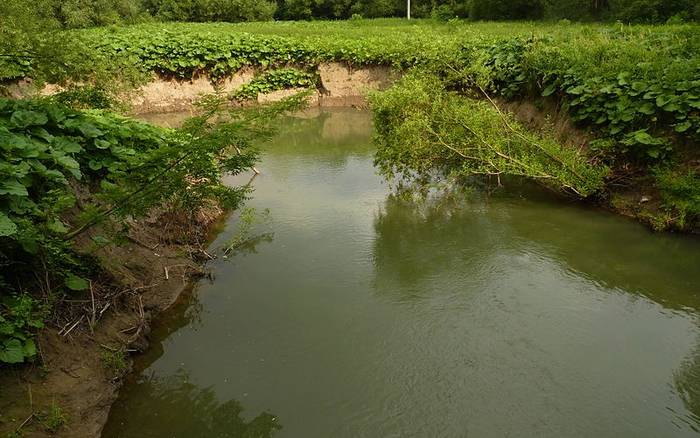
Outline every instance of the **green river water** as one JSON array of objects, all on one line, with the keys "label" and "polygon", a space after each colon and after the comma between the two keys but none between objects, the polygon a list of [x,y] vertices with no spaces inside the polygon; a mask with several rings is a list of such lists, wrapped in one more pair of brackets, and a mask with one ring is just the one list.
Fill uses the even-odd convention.
[{"label": "green river water", "polygon": [[[264,154],[250,207],[269,211],[269,220],[255,226],[261,237],[227,260],[220,257],[209,265],[216,279],[200,281],[154,329],[151,350],[137,358],[137,373],[129,378],[110,414],[104,437],[628,437],[681,437],[698,435],[700,420],[700,240],[691,237],[649,233],[644,227],[616,216],[562,200],[517,184],[489,195],[478,192],[413,201],[396,199],[374,168],[370,113],[347,109],[328,111],[285,120],[278,138],[263,146]],[[210,249],[217,252],[236,231],[238,217],[232,214]]]}]

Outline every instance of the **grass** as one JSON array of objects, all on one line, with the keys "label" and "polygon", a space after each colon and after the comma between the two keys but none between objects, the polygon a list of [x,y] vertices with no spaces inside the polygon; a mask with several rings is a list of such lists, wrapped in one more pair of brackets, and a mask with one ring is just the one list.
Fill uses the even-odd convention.
[{"label": "grass", "polygon": [[63,427],[68,423],[68,416],[60,406],[53,401],[47,412],[43,413],[40,419],[41,423],[48,432],[52,433],[56,433]]},{"label": "grass", "polygon": [[122,350],[118,350],[112,351],[110,350],[102,352],[101,356],[101,360],[106,370],[118,377],[123,375],[126,371],[128,367],[127,358],[125,352]]}]

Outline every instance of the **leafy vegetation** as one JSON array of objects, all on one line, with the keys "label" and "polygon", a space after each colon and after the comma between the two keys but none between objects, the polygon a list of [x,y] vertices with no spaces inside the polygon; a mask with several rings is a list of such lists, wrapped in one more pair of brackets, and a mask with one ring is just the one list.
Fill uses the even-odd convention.
[{"label": "leafy vegetation", "polygon": [[56,433],[67,424],[68,420],[68,416],[61,407],[54,400],[51,405],[46,412],[42,413],[39,418],[41,423],[48,432],[52,433]]},{"label": "leafy vegetation", "polygon": [[[87,259],[73,251],[72,240],[90,227],[110,219],[118,221],[122,229],[128,225],[124,218],[138,217],[157,207],[194,213],[212,198],[227,208],[234,208],[245,198],[248,188],[223,186],[221,176],[225,173],[235,174],[251,167],[257,158],[257,151],[251,147],[252,140],[271,135],[270,122],[278,113],[301,106],[300,96],[268,107],[226,110],[225,122],[218,117],[226,100],[223,96],[212,96],[205,102],[202,115],[190,119],[182,130],[163,129],[99,110],[75,110],[50,100],[26,101],[0,100],[0,209],[0,282],[3,286],[3,297],[8,296],[0,310],[0,362],[16,363],[33,358],[37,350],[31,338],[34,331],[41,326],[40,305],[25,293],[36,283],[35,272],[42,272],[42,284],[47,305],[64,295],[80,294],[89,287],[86,278],[96,273]],[[89,188],[89,194],[77,188]]]},{"label": "leafy vegetation", "polygon": [[263,21],[272,19],[277,7],[274,2],[265,0],[144,0],[144,6],[147,11],[151,11],[154,17],[169,21],[189,21],[200,22],[223,21],[231,22],[248,21]]},{"label": "leafy vegetation", "polygon": [[34,331],[43,327],[44,312],[41,305],[34,299],[27,295],[12,295],[1,298],[0,309],[0,362],[12,364],[22,362],[33,359],[37,353],[37,347],[31,335]]},{"label": "leafy vegetation", "polygon": [[440,178],[464,178],[473,175],[484,175],[498,178],[502,175],[527,177],[540,181],[551,188],[570,192],[583,197],[590,195],[601,189],[608,170],[604,165],[593,165],[584,154],[574,149],[565,147],[547,136],[534,134],[523,128],[520,124],[488,102],[465,98],[444,89],[444,85],[431,74],[410,74],[389,90],[372,95],[378,149],[376,162],[385,174],[393,177],[397,174],[427,183]]},{"label": "leafy vegetation", "polygon": [[234,92],[234,97],[238,99],[249,100],[257,98],[259,94],[263,94],[278,90],[302,88],[316,88],[318,80],[315,74],[291,68],[285,68],[266,71],[242,86]]}]

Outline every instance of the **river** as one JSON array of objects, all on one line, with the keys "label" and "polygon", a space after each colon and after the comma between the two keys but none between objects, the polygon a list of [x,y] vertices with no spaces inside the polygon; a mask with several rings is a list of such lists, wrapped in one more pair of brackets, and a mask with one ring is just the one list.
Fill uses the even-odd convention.
[{"label": "river", "polygon": [[[344,108],[284,119],[279,136],[262,146],[264,154],[249,205],[261,215],[253,228],[254,240],[224,260],[220,251],[238,230],[239,215],[232,215],[210,247],[220,255],[209,265],[215,279],[200,281],[154,329],[151,350],[137,358],[137,372],[129,378],[110,414],[103,437],[509,437],[638,437],[697,436],[700,425],[700,240],[691,237],[652,233],[634,222],[518,184],[488,193],[482,190],[434,194],[426,199],[396,197],[373,166],[370,113]],[[246,181],[251,175],[242,175],[231,182]]]}]

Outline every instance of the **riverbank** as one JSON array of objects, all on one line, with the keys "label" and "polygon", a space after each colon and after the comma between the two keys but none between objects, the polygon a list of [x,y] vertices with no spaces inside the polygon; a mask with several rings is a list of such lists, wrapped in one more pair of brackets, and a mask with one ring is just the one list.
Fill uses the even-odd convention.
[{"label": "riverbank", "polygon": [[[100,277],[89,279],[96,292],[89,301],[81,300],[62,304],[62,316],[72,315],[68,324],[61,326],[50,324],[38,334],[37,343],[41,358],[37,364],[4,370],[0,375],[0,434],[21,430],[22,436],[99,437],[112,404],[116,398],[124,375],[129,372],[132,362],[130,355],[147,349],[151,320],[170,307],[195,279],[205,275],[204,265],[211,257],[204,249],[224,211],[213,205],[199,211],[191,223],[186,214],[154,213],[144,219],[132,222],[126,243],[94,250],[92,242],[103,230],[89,230],[76,244],[79,250],[88,250],[95,256],[103,271]],[[89,318],[94,318],[94,324],[87,323]]]},{"label": "riverbank", "polygon": [[[57,321],[41,331],[37,339],[40,355],[39,364],[6,370],[0,374],[0,434],[20,430],[27,436],[99,437],[108,413],[122,383],[121,377],[128,373],[132,363],[131,354],[137,354],[147,348],[151,320],[168,309],[181,293],[189,287],[191,280],[204,275],[203,264],[212,258],[205,250],[206,237],[223,212],[220,208],[212,206],[201,210],[190,224],[187,214],[162,214],[155,212],[142,220],[130,221],[127,241],[119,245],[108,245],[95,250],[95,243],[110,227],[96,227],[81,235],[75,243],[77,249],[94,256],[101,270],[100,277],[90,279],[96,290],[90,301],[80,300],[52,311],[67,320],[65,325]],[[325,87],[309,98],[311,107],[361,107],[367,104],[365,94],[368,90],[385,88],[389,85],[392,73],[385,68],[353,68],[342,65],[326,64],[318,70]],[[160,80],[149,84],[134,94],[143,100],[130,101],[132,114],[159,125],[151,110],[194,110],[193,103],[211,88],[202,87],[203,82],[212,88],[211,81],[180,81],[176,83]],[[263,94],[257,99],[261,105],[276,102],[300,90],[292,89]],[[173,124],[172,118],[160,125],[175,127],[187,117],[186,113]],[[244,82],[241,75],[231,81]],[[44,90],[54,92],[55,86]],[[32,89],[25,86],[23,93]]]},{"label": "riverbank", "polygon": [[150,318],[168,308],[188,285],[191,278],[203,275],[202,263],[213,258],[204,250],[209,227],[224,211],[238,208],[248,194],[249,186],[223,185],[222,175],[239,174],[254,165],[258,152],[245,143],[268,135],[277,116],[300,108],[300,99],[290,98],[263,108],[221,108],[211,101],[206,114],[189,118],[189,124],[178,129],[162,128],[105,111],[74,109],[53,100],[0,100],[2,130],[11,148],[2,156],[12,173],[3,176],[3,199],[10,207],[0,215],[2,305],[0,358],[3,362],[0,402],[0,431],[18,435],[98,436],[122,378],[130,366],[129,354],[146,349]]}]

